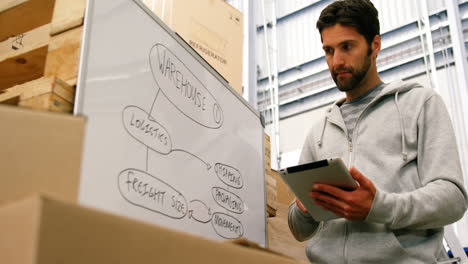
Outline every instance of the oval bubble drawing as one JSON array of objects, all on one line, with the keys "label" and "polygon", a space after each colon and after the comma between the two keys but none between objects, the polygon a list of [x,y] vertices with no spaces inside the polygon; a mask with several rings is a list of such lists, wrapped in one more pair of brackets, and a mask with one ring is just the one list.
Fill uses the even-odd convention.
[{"label": "oval bubble drawing", "polygon": [[127,132],[138,141],[146,146],[159,153],[164,154],[169,154],[172,150],[172,144],[170,136],[165,128],[160,124],[153,119],[147,112],[140,108],[136,106],[126,106],[122,114],[122,118],[123,124]]},{"label": "oval bubble drawing", "polygon": [[118,188],[124,199],[133,205],[147,209],[175,219],[182,219],[187,213],[188,206],[185,197],[180,192],[161,180],[147,173],[137,169],[126,169],[119,174],[118,179]]},{"label": "oval bubble drawing", "polygon": [[211,222],[214,229],[217,234],[222,237],[228,239],[233,239],[242,237],[242,236],[244,232],[242,223],[240,221],[233,217],[223,213],[217,212],[213,214]]},{"label": "oval bubble drawing", "polygon": [[222,207],[231,212],[240,214],[244,212],[244,203],[240,197],[233,193],[223,188],[217,187],[213,187],[212,190],[212,195],[214,200]]},{"label": "oval bubble drawing", "polygon": [[239,189],[243,187],[243,179],[240,172],[236,169],[231,166],[219,163],[215,163],[215,170],[216,174],[221,181],[226,184],[234,188]]},{"label": "oval bubble drawing", "polygon": [[182,113],[190,119],[204,127],[215,129],[220,127],[223,123],[224,117],[222,109],[213,95],[185,65],[178,57],[162,44],[155,44],[151,49],[149,57],[151,70],[155,81],[167,99]]}]

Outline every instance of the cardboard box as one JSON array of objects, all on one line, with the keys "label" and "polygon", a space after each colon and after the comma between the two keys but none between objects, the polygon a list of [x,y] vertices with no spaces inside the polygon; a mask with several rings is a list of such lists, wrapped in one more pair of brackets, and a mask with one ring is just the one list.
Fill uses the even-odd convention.
[{"label": "cardboard box", "polygon": [[277,186],[277,190],[276,188],[277,194],[276,199],[278,203],[285,204],[283,205],[289,206],[290,203],[294,201],[295,197],[294,193],[290,190],[289,186],[282,180],[278,172],[274,170],[271,170],[270,173],[276,180]]},{"label": "cardboard box", "polygon": [[4,105],[0,105],[0,119],[2,123],[2,129],[0,129],[0,177],[1,181],[0,188],[0,202],[16,199],[32,192],[46,192],[62,199],[73,201],[77,201],[84,128],[85,122],[84,118],[61,113],[54,113],[32,110]]},{"label": "cardboard box", "polygon": [[308,242],[309,241],[300,242],[295,239],[292,234],[289,228],[288,223],[288,205],[280,203],[278,203],[277,208],[277,212],[276,216],[267,218],[267,230],[268,244],[270,249],[275,251],[298,260],[304,261],[305,264],[309,262],[306,256],[305,252],[305,248]]},{"label": "cardboard box", "polygon": [[0,256],[2,263],[21,264],[56,264],[60,263],[75,264],[130,263],[201,263],[205,264],[216,263],[298,263],[291,259],[255,249],[247,248],[230,243],[212,241],[204,238],[176,231],[89,209],[72,204],[37,195],[28,198],[0,206]]},{"label": "cardboard box", "polygon": [[240,95],[242,95],[242,78],[243,18],[242,13],[224,1],[220,0],[199,0],[195,1],[179,0],[144,0],[143,2],[173,30],[176,32],[190,45],[211,65],[217,70]]}]

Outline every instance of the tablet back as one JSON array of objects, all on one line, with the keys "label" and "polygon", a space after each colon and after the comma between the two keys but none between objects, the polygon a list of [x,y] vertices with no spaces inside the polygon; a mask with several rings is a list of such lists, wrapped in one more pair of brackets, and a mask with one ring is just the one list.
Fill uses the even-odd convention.
[{"label": "tablet back", "polygon": [[295,166],[280,170],[281,179],[289,186],[292,191],[307,209],[310,215],[317,221],[324,221],[339,218],[339,216],[314,203],[314,199],[307,194],[311,191],[314,183],[319,183],[332,185],[347,190],[354,190],[358,185],[349,173],[349,171],[340,158],[334,158],[332,159],[324,160]]}]

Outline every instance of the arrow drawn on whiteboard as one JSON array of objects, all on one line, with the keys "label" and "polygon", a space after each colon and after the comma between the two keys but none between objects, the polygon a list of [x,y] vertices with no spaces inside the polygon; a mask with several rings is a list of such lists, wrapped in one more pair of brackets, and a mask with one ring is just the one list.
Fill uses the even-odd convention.
[{"label": "arrow drawn on whiteboard", "polygon": [[189,218],[201,223],[207,223],[211,221],[212,217],[211,209],[202,201],[197,199],[190,201],[190,209],[188,212],[188,216]]},{"label": "arrow drawn on whiteboard", "polygon": [[154,119],[151,115],[152,112],[154,107],[160,91],[160,89],[158,89],[158,90],[155,97],[149,112],[148,113],[148,117],[151,121],[152,118],[152,121],[156,121]]},{"label": "arrow drawn on whiteboard", "polygon": [[179,149],[174,149],[170,152],[183,152],[194,157],[195,158],[199,160],[203,163],[204,163],[208,171],[209,170],[211,169],[211,165],[200,158],[194,154],[189,152],[185,150]]}]

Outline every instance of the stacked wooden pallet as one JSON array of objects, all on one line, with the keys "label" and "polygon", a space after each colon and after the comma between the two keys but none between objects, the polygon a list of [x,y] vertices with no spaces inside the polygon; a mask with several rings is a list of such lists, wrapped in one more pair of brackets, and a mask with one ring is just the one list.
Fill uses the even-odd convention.
[{"label": "stacked wooden pallet", "polygon": [[72,112],[74,98],[74,88],[76,84],[82,33],[82,29],[85,5],[85,0],[10,0],[0,3],[0,103],[12,104],[32,108],[53,111]]}]

